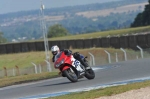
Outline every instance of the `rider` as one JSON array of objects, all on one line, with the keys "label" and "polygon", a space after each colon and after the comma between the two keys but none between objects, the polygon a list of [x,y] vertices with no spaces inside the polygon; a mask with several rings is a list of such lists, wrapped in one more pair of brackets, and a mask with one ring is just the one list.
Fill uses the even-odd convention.
[{"label": "rider", "polygon": [[[68,49],[64,49],[60,50],[58,46],[56,45],[55,45],[51,47],[51,51],[53,55],[52,60],[52,62],[55,62],[55,57],[57,54],[57,53],[61,52],[59,51],[64,51],[66,55],[71,55],[72,53],[72,51]],[[83,56],[78,52],[75,52],[73,55],[74,58],[81,62],[81,63],[86,69],[88,66],[89,65],[85,63],[84,60]]]}]

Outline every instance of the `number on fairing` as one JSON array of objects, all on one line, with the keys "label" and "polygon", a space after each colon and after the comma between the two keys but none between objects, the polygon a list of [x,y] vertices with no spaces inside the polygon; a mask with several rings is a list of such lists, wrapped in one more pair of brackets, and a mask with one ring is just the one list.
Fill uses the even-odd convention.
[{"label": "number on fairing", "polygon": [[81,63],[77,60],[74,61],[74,65],[77,69],[77,66],[81,65],[79,64]]}]

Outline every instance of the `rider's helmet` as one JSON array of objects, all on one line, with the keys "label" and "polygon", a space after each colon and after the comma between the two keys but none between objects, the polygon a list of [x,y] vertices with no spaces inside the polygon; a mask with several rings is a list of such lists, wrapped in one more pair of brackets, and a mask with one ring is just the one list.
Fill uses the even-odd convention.
[{"label": "rider's helmet", "polygon": [[60,51],[58,46],[56,45],[55,45],[51,47],[51,51],[53,55],[55,55]]}]

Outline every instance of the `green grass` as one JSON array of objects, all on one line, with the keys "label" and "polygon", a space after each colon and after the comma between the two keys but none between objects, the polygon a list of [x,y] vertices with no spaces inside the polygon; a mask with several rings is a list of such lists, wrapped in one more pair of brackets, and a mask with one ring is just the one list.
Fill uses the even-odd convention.
[{"label": "green grass", "polygon": [[[10,68],[14,68],[15,66],[19,66],[17,67],[21,68],[29,67],[34,66],[30,63],[33,62],[36,64],[40,64],[43,65],[47,64],[43,61],[45,60],[45,55],[44,51],[40,52],[30,52],[24,53],[6,54],[0,55],[0,70],[4,68],[2,67]],[[67,95],[59,97],[49,98],[52,99],[77,99],[78,96],[78,99],[93,99],[97,97],[108,95],[111,95],[121,93],[130,90],[134,89],[138,89],[142,87],[150,86],[150,81],[145,81],[147,82],[138,83],[122,86],[113,87],[102,89],[95,90],[87,92],[78,93],[74,93],[70,95]],[[51,40],[65,40],[69,38],[70,39],[74,39],[91,38],[91,37],[95,38],[100,36],[103,37],[110,35],[119,35],[136,33],[148,31],[150,31],[150,26],[146,26],[148,27],[143,27],[126,29],[116,30],[100,32],[93,33],[87,34],[74,35],[70,36],[53,38],[49,39]],[[46,73],[34,74],[26,75],[11,77],[6,77],[0,78],[0,87],[2,87],[16,84],[21,83],[36,81],[45,79],[49,79],[55,77],[59,77],[58,72],[54,72],[50,73],[44,72]],[[106,54],[102,48],[93,48],[89,49],[73,49],[73,53],[77,51],[81,53],[86,56],[90,55],[87,53],[90,52],[96,57],[96,59],[97,64],[104,64],[103,62],[107,63],[106,58],[107,60],[107,56]],[[109,51],[112,55],[112,59],[115,59],[115,54],[113,53],[120,53],[118,57],[122,60],[118,60],[121,61],[123,61],[123,54],[118,48],[117,50],[112,48],[105,48],[105,50]],[[127,53],[131,55],[133,54],[134,55],[129,57],[134,57],[135,59],[135,53],[137,54],[137,52],[132,51],[134,50],[128,50],[128,52]]]},{"label": "green grass", "polygon": [[[27,67],[32,66],[31,62],[35,63],[36,64],[40,64],[45,65],[46,63],[44,62],[45,58],[45,54],[44,51],[42,52],[34,52],[22,53],[8,54],[0,55],[0,69],[2,69],[4,67],[10,68],[14,68],[16,66],[23,67]],[[109,35],[113,36],[111,35],[116,35],[131,34],[143,32],[150,31],[150,26],[144,26],[146,27],[130,28],[126,29],[114,30],[99,32],[85,34],[73,35],[69,36],[61,37],[50,38],[49,40],[62,40],[73,39],[92,38],[90,37],[94,38],[101,37],[99,36],[104,37]],[[106,54],[101,54],[104,55]],[[81,52],[83,52],[82,50]],[[52,56],[51,54],[50,56]]]},{"label": "green grass", "polygon": [[97,89],[98,90],[93,90],[86,92],[73,93],[66,95],[54,97],[48,98],[45,99],[93,99],[103,96],[109,96],[125,92],[130,90],[143,88],[145,87],[149,87],[150,85],[150,81],[144,81],[146,82],[134,83],[126,85],[117,86],[105,88]]},{"label": "green grass", "polygon": [[[40,64],[45,67],[46,63],[44,60],[45,60],[45,54],[42,50],[42,52],[28,52],[24,53],[8,54],[0,55],[0,71],[2,75],[1,76],[3,75],[4,71],[2,71],[4,66],[6,68],[11,70],[12,72],[12,68],[15,68],[13,67],[18,66],[20,70],[20,74],[23,76],[19,76],[13,77],[11,72],[7,72],[7,75],[9,76],[11,75],[12,77],[1,77],[0,80],[1,80],[0,83],[1,83],[0,86],[4,86],[16,84],[17,83],[33,81],[38,80],[45,79],[49,78],[49,75],[54,75],[52,74],[47,73],[45,74],[37,74],[37,77],[36,74],[32,74],[31,75],[30,70],[35,68],[33,68],[34,66],[30,63],[33,62],[36,64]],[[96,65],[101,65],[106,64],[108,63],[108,59],[107,54],[103,51],[106,50],[111,53],[111,56],[112,62],[115,62],[115,55],[116,51],[118,53],[118,57],[119,61],[124,61],[124,58],[123,53],[120,49],[106,48],[91,48],[89,49],[72,49],[73,52],[79,52],[85,56],[88,56],[88,60],[90,60],[90,55],[87,53],[90,52],[95,56],[95,59]],[[134,50],[127,50],[128,58],[129,59],[130,57],[130,60],[135,59],[136,59],[136,54],[137,54],[141,55],[137,52],[132,51]],[[32,65],[32,68],[29,68],[27,73],[22,73],[22,70],[24,70],[24,68],[31,67]],[[53,68],[53,70],[55,70],[55,77],[58,73],[58,71],[56,69]],[[51,66],[53,66],[53,64],[51,61]],[[15,80],[12,80],[13,79]],[[6,82],[7,81],[9,82]]]},{"label": "green grass", "polygon": [[111,36],[118,35],[120,36],[128,34],[132,34],[144,32],[149,32],[150,30],[150,26],[146,26],[144,27],[132,28],[122,29],[114,30],[106,31],[96,32],[83,34],[73,35],[61,37],[56,37],[48,39],[51,40],[64,40],[79,39],[85,39],[92,38],[105,37],[109,35]]},{"label": "green grass", "polygon": [[[34,66],[30,63],[32,62],[38,65],[39,64],[43,65],[41,66],[46,66],[46,62],[44,61],[45,59],[45,55],[44,51],[40,51],[42,52],[28,52],[24,53],[8,54],[4,54],[0,55],[0,70],[4,68],[5,66],[8,69],[15,68],[13,67],[18,66],[20,68],[24,68]],[[112,59],[116,59],[115,58],[115,53],[117,52],[119,56],[118,56],[120,60],[118,61],[123,61],[123,54],[121,50],[120,49],[106,48],[105,49],[101,48],[92,48],[88,49],[72,49],[73,52],[79,52],[84,55],[87,56],[88,56],[88,61],[90,56],[88,53],[89,52],[91,52],[95,57],[97,65],[98,64],[105,64],[107,59],[107,54],[103,51],[106,50],[111,53]],[[127,51],[134,54],[137,53],[132,50]],[[51,53],[50,55],[50,59],[52,57]],[[51,61],[51,65],[53,66],[53,64]],[[115,60],[113,60],[114,63]],[[135,55],[134,58],[136,57]]]},{"label": "green grass", "polygon": [[2,69],[4,67],[8,68],[12,68],[16,66],[23,67],[27,67],[32,66],[31,62],[33,62],[37,64],[44,62],[45,58],[45,53],[43,52],[28,52],[26,53],[20,53],[10,54],[6,54],[0,55],[0,69]]},{"label": "green grass", "polygon": [[2,87],[18,84],[30,82],[37,81],[45,79],[51,79],[49,78],[59,77],[58,72],[54,72],[48,73],[50,72],[46,72],[44,73],[35,74],[25,75],[19,76],[9,77],[5,77],[0,79],[0,87]]}]

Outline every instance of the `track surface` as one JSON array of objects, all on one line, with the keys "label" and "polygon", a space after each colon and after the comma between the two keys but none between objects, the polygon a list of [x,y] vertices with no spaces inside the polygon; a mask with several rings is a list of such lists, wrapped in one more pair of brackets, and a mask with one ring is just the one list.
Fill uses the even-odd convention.
[{"label": "track surface", "polygon": [[97,68],[95,71],[96,75],[95,79],[91,80],[87,80],[86,78],[78,79],[80,80],[76,83],[71,83],[67,78],[63,78],[63,77],[46,80],[36,82],[32,83],[28,83],[24,84],[11,86],[2,88],[0,88],[0,98],[3,99],[17,99],[26,97],[30,96],[34,96],[43,94],[47,94],[59,92],[65,92],[71,90],[75,90],[92,86],[103,84],[109,84],[121,81],[129,80],[139,78],[146,77],[150,77],[150,59],[139,59],[137,60],[122,62],[117,63],[94,67],[94,69]]}]

